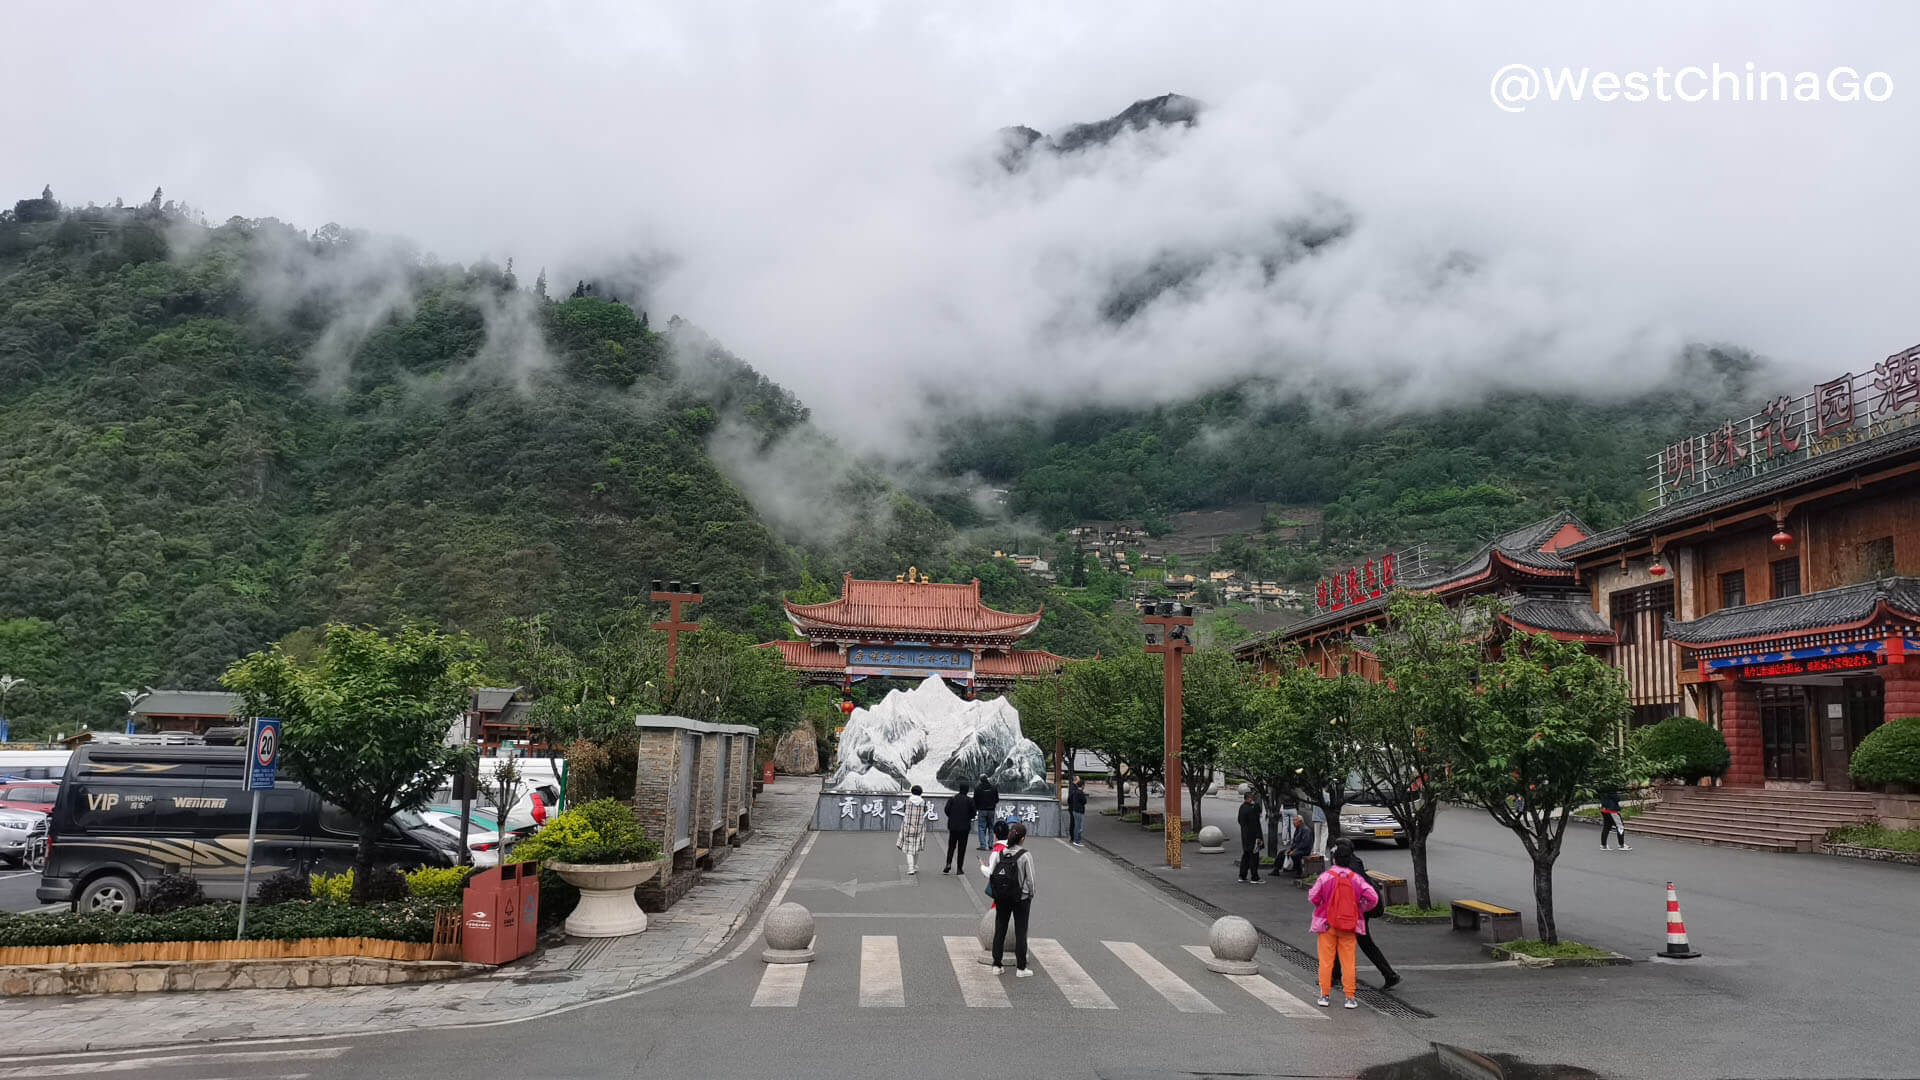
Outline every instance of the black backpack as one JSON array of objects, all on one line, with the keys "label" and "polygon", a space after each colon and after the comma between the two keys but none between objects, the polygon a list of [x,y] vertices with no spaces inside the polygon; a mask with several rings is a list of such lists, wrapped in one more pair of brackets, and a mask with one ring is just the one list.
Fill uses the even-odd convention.
[{"label": "black backpack", "polygon": [[1022,899],[1019,863],[1024,854],[1024,849],[1010,847],[1002,852],[989,878],[990,894],[996,903],[1013,904]]}]

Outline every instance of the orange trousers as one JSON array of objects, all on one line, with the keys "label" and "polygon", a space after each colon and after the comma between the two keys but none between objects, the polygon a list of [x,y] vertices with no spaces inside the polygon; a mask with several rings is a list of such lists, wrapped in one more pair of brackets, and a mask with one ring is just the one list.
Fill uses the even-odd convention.
[{"label": "orange trousers", "polygon": [[1332,988],[1332,968],[1337,956],[1340,965],[1343,987],[1346,997],[1350,999],[1356,997],[1356,979],[1355,956],[1357,940],[1356,932],[1331,929],[1318,934],[1319,986],[1321,997],[1329,996]]}]

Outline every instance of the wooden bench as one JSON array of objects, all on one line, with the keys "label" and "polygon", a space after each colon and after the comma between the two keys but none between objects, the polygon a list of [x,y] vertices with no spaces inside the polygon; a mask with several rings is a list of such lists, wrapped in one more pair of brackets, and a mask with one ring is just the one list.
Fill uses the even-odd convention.
[{"label": "wooden bench", "polygon": [[1477,930],[1482,940],[1491,943],[1517,939],[1522,935],[1521,912],[1470,899],[1455,899],[1450,902],[1453,930]]},{"label": "wooden bench", "polygon": [[1149,829],[1153,826],[1162,823],[1165,812],[1149,810],[1142,813],[1140,825],[1144,829]]},{"label": "wooden bench", "polygon": [[1366,875],[1377,889],[1383,905],[1404,905],[1410,903],[1407,879],[1375,871],[1367,871]]}]

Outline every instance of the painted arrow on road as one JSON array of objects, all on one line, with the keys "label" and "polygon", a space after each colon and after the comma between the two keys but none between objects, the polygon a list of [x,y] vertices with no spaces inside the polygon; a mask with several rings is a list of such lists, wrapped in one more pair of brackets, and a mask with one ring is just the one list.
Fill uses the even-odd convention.
[{"label": "painted arrow on road", "polygon": [[858,893],[878,890],[908,884],[903,880],[893,880],[869,882],[862,882],[855,878],[840,883],[823,879],[797,879],[790,888],[797,891],[814,890],[829,890],[839,892],[850,898],[857,898]]}]

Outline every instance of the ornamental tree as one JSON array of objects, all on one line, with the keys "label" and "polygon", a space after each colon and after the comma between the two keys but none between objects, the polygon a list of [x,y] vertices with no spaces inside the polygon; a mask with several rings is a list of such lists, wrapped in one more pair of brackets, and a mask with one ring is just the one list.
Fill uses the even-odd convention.
[{"label": "ornamental tree", "polygon": [[222,677],[223,684],[242,696],[248,715],[282,717],[282,761],[303,784],[358,822],[353,899],[363,903],[374,882],[374,856],[383,827],[396,812],[423,807],[448,776],[471,763],[471,750],[446,744],[449,731],[468,705],[477,670],[478,644],[464,635],[449,635],[430,628],[410,625],[389,636],[375,629],[333,624],[326,628],[322,647],[309,661],[296,660],[280,643],[233,663]]},{"label": "ornamental tree", "polygon": [[1483,666],[1479,701],[1457,738],[1454,779],[1462,799],[1481,807],[1518,837],[1530,856],[1540,938],[1549,945],[1559,943],[1553,908],[1552,873],[1571,813],[1595,791],[1619,790],[1638,769],[1630,754],[1616,747],[1612,734],[1631,712],[1621,674],[1579,645],[1539,635],[1509,637],[1500,660]]},{"label": "ornamental tree", "polygon": [[1181,781],[1185,786],[1192,809],[1190,823],[1195,831],[1202,827],[1202,799],[1213,776],[1222,767],[1227,748],[1234,736],[1250,722],[1247,699],[1254,687],[1249,669],[1237,662],[1225,647],[1211,647],[1197,651],[1185,660],[1182,683]]},{"label": "ornamental tree", "polygon": [[1138,782],[1141,812],[1146,810],[1147,784],[1162,777],[1164,762],[1163,724],[1161,714],[1161,663],[1159,658],[1131,650],[1114,656],[1079,662],[1069,666],[1063,677],[1063,722],[1075,735],[1075,741],[1105,762],[1115,778],[1118,807],[1124,811],[1126,804],[1126,772]]},{"label": "ornamental tree", "polygon": [[1389,603],[1387,628],[1373,630],[1384,683],[1367,688],[1355,713],[1355,754],[1368,796],[1384,808],[1407,831],[1412,859],[1415,902],[1422,907],[1432,907],[1427,845],[1442,801],[1452,797],[1452,768],[1460,733],[1465,731],[1479,702],[1475,688],[1483,656],[1482,641],[1464,629],[1460,617],[1429,595],[1400,592]]},{"label": "ornamental tree", "polygon": [[1348,674],[1330,680],[1299,664],[1297,652],[1280,656],[1279,673],[1272,683],[1249,690],[1246,701],[1251,725],[1236,742],[1228,760],[1260,777],[1255,783],[1273,808],[1290,799],[1320,807],[1327,818],[1330,839],[1340,835],[1340,810],[1354,792],[1351,784],[1356,762],[1350,724],[1360,697],[1367,691],[1364,680]]}]

